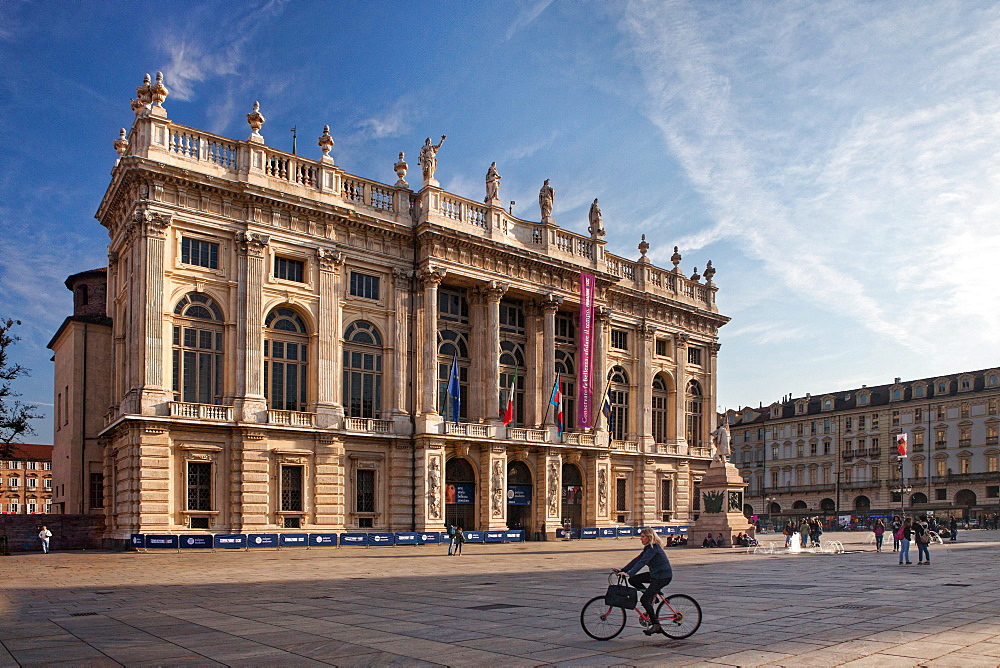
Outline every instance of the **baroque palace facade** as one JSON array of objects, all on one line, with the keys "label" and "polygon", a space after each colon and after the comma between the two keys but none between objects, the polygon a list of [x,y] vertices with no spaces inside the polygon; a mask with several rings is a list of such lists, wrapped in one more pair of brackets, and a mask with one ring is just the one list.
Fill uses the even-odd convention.
[{"label": "baroque palace facade", "polygon": [[[547,182],[540,193],[541,222],[516,219],[498,201],[499,176],[491,166],[484,203],[445,192],[434,179],[441,142],[421,149],[422,188],[410,189],[403,153],[393,167],[399,180],[388,185],[346,173],[329,154],[334,141],[324,128],[318,161],[268,148],[259,132],[265,120],[257,104],[247,118],[252,132],[247,140],[233,140],[176,124],[161,105],[168,94],[160,77],[139,87],[133,127],[114,143],[119,155],[97,217],[110,236],[106,282],[107,371],[91,370],[85,394],[108,397],[110,406],[97,432],[107,538],[168,531],[246,532],[292,528],[308,529],[439,530],[448,521],[474,529],[524,528],[530,536],[550,535],[566,521],[578,527],[691,521],[697,484],[712,459],[707,435],[714,428],[718,328],[729,320],[715,308],[714,268],[685,278],[675,251],[671,271],[652,266],[644,237],[636,262],[606,252],[600,210],[594,200],[589,237],[559,228],[551,216],[553,193]],[[550,402],[557,377],[564,399],[565,432],[560,434]],[[92,481],[93,462],[79,461],[72,481]],[[457,416],[448,390],[454,369],[461,390]],[[56,351],[57,376],[65,365],[75,358]],[[610,423],[600,415],[605,396],[610,400]],[[103,275],[98,271],[77,275],[75,283]],[[500,419],[510,400],[512,422]],[[593,304],[581,284],[593,285]]]},{"label": "baroque palace facade", "polygon": [[[896,378],[894,383],[815,396],[790,397],[756,409],[746,408],[727,412],[733,435],[731,459],[748,483],[746,513],[767,515],[900,514],[934,513],[969,518],[1000,512],[1000,412],[1000,367],[909,381]],[[907,453],[901,469],[895,440],[900,433],[906,435]]]}]

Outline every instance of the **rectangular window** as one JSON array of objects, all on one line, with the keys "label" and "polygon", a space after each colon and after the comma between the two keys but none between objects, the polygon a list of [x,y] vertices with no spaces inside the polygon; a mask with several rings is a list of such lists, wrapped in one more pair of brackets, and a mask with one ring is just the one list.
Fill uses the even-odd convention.
[{"label": "rectangular window", "polygon": [[350,275],[350,295],[375,300],[379,299],[380,278],[377,276],[370,275],[352,271]]},{"label": "rectangular window", "polygon": [[832,447],[830,442],[824,442],[823,447],[823,454],[828,456],[831,452],[831,447]]},{"label": "rectangular window", "polygon": [[947,473],[947,464],[946,460],[939,460],[935,462],[936,470],[936,475],[943,478]]},{"label": "rectangular window", "polygon": [[18,513],[20,512],[19,508],[19,504],[17,501],[13,501],[9,504],[10,512],[13,513]]},{"label": "rectangular window", "polygon": [[998,400],[994,399],[988,400],[987,409],[987,413],[990,415],[997,415],[998,409]]},{"label": "rectangular window", "polygon": [[866,417],[864,416],[859,416],[858,419],[858,429],[862,431],[866,429]]},{"label": "rectangular window", "polygon": [[44,479],[43,484],[44,488],[48,489],[52,489],[53,487],[52,480],[51,478],[48,478]]},{"label": "rectangular window", "polygon": [[26,461],[26,466],[27,470],[38,470],[38,463],[35,461],[28,461],[27,463]]},{"label": "rectangular window", "polygon": [[959,446],[967,446],[971,445],[971,428],[967,426],[959,427]]},{"label": "rectangular window", "polygon": [[946,410],[944,406],[940,406],[936,408],[936,420],[946,420]]},{"label": "rectangular window", "polygon": [[356,471],[356,511],[360,513],[375,513],[375,471],[370,469],[360,469]]},{"label": "rectangular window", "polygon": [[688,349],[688,363],[694,365],[702,366],[702,349],[697,347],[689,346]]},{"label": "rectangular window", "polygon": [[824,419],[823,428],[823,434],[827,434],[831,433],[832,427],[831,419],[827,418],[828,419]]},{"label": "rectangular window", "polygon": [[469,311],[468,304],[462,292],[455,291],[442,288],[438,292],[438,317],[442,320],[465,323],[469,323]]},{"label": "rectangular window", "polygon": [[298,282],[303,282],[304,264],[302,261],[276,256],[274,262],[274,274],[275,278]]},{"label": "rectangular window", "polygon": [[946,429],[942,428],[943,429],[935,429],[935,449],[945,449],[947,446],[947,440]]},{"label": "rectangular window", "polygon": [[526,332],[526,319],[524,310],[519,302],[501,301],[499,305],[499,317],[500,331],[513,334],[524,335]]},{"label": "rectangular window", "polygon": [[916,479],[920,479],[924,477],[924,463],[915,461],[913,464],[913,477]]},{"label": "rectangular window", "polygon": [[668,350],[667,341],[664,339],[657,339],[655,343],[655,354],[659,356],[668,356]]},{"label": "rectangular window", "polygon": [[616,478],[616,510],[619,512],[623,512],[627,510],[627,480],[624,478]]},{"label": "rectangular window", "polygon": [[47,461],[43,463],[43,470],[51,470],[52,466],[51,461]]},{"label": "rectangular window", "polygon": [[963,420],[969,418],[970,410],[970,406],[967,402],[960,405],[960,416]]},{"label": "rectangular window", "polygon": [[810,446],[810,455],[814,456],[817,455],[817,449],[818,447],[816,443],[811,443]]},{"label": "rectangular window", "polygon": [[989,444],[994,445],[998,444],[998,424],[987,424],[986,427],[986,443]]},{"label": "rectangular window", "polygon": [[970,458],[962,458],[959,463],[960,473],[963,474],[969,474],[971,471]]},{"label": "rectangular window", "polygon": [[922,408],[916,408],[914,411],[914,423],[918,423],[922,421]]},{"label": "rectangular window", "polygon": [[879,429],[879,418],[878,414],[873,414],[871,418],[871,430],[874,431]]},{"label": "rectangular window", "polygon": [[574,316],[561,312],[556,314],[555,323],[555,341],[558,343],[571,344],[576,344],[576,321]]},{"label": "rectangular window", "polygon": [[94,509],[103,508],[103,497],[104,493],[103,482],[103,474],[91,472],[89,476],[89,486],[88,493],[89,508]]},{"label": "rectangular window", "polygon": [[771,473],[771,488],[775,488],[779,486],[779,471],[773,470]]},{"label": "rectangular window", "polygon": [[936,500],[942,501],[947,500],[947,489],[937,488],[935,490],[935,494]]},{"label": "rectangular window", "polygon": [[29,488],[36,488],[37,486],[37,479],[35,478],[27,478],[26,482],[26,486]]},{"label": "rectangular window", "polygon": [[182,236],[181,261],[184,264],[200,266],[212,269],[218,269],[218,258],[219,244],[190,238]]},{"label": "rectangular window", "polygon": [[13,478],[9,478],[8,482],[10,487],[15,488],[19,487],[20,485],[20,480],[21,479],[12,477]]},{"label": "rectangular window", "polygon": [[670,511],[672,508],[672,503],[671,480],[667,479],[662,479],[660,486],[660,511]]},{"label": "rectangular window", "polygon": [[188,510],[211,510],[211,464],[204,462],[188,462],[187,471]]},{"label": "rectangular window", "polygon": [[283,466],[281,468],[281,511],[301,512],[303,509],[303,466]]},{"label": "rectangular window", "polygon": [[845,418],[845,431],[849,432],[854,430],[853,429],[853,419],[852,417],[849,417]]},{"label": "rectangular window", "polygon": [[893,410],[891,417],[891,426],[898,427],[900,423],[900,412],[897,410]]},{"label": "rectangular window", "polygon": [[624,350],[628,350],[628,333],[626,330],[616,329],[611,329],[611,347],[615,349]]},{"label": "rectangular window", "polygon": [[1000,498],[1000,486],[995,485],[991,486],[986,486],[986,494],[987,498]]}]

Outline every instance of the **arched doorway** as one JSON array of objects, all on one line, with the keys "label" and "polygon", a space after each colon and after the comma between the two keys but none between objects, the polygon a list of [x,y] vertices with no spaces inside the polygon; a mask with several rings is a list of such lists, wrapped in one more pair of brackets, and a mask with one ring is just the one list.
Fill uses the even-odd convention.
[{"label": "arched doorway", "polygon": [[769,514],[772,515],[781,513],[781,508],[780,504],[776,502],[772,502],[769,507]]},{"label": "arched doorway", "polygon": [[582,527],[582,515],[584,491],[581,470],[574,464],[564,463],[562,467],[562,523],[564,526],[567,522],[573,527]]},{"label": "arched doorway", "polygon": [[954,504],[958,506],[970,507],[976,505],[977,501],[977,495],[972,491],[967,489],[963,489],[956,494]]},{"label": "arched doorway", "polygon": [[792,509],[797,510],[804,510],[808,508],[807,502],[800,500],[793,502]]},{"label": "arched doorway", "polygon": [[476,492],[475,473],[469,461],[463,458],[452,458],[446,462],[445,485],[445,522],[466,529],[476,529],[475,512]]},{"label": "arched doorway", "polygon": [[928,504],[928,499],[925,493],[918,492],[911,495],[910,499],[910,503],[911,507],[920,504]]},{"label": "arched doorway", "polygon": [[870,500],[868,497],[862,495],[856,498],[854,503],[854,507],[856,511],[862,512],[866,512],[870,510],[871,505]]},{"label": "arched doorway", "polygon": [[522,529],[529,533],[531,528],[532,478],[530,470],[523,461],[514,461],[509,464],[507,474],[507,525],[509,529]]},{"label": "arched doorway", "polygon": [[749,519],[753,517],[755,513],[751,504],[744,504],[743,509],[743,513],[745,517]]},{"label": "arched doorway", "polygon": [[833,513],[836,509],[836,505],[833,499],[828,498],[824,498],[820,503],[820,508],[823,512],[828,513]]}]

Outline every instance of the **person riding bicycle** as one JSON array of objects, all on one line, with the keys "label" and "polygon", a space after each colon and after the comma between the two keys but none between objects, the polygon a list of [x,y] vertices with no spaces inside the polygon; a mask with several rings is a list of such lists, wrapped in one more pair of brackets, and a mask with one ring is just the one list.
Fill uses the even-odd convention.
[{"label": "person riding bicycle", "polygon": [[[672,567],[663,549],[661,539],[652,528],[643,528],[638,536],[644,547],[642,552],[621,569],[614,569],[614,572],[625,572],[629,577],[629,584],[643,593],[640,601],[650,621],[650,626],[642,631],[647,635],[663,632],[653,608],[653,602],[663,587],[669,584],[672,579]],[[644,566],[649,568],[646,573],[637,574]]]}]

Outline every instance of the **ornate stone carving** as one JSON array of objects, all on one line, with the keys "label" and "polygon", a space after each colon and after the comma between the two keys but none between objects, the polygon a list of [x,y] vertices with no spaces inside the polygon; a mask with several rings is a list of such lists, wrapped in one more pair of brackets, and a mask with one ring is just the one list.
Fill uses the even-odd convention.
[{"label": "ornate stone carving", "polygon": [[645,340],[650,340],[654,337],[657,330],[656,326],[644,320],[638,327],[637,330],[641,338]]},{"label": "ornate stone carving", "polygon": [[704,277],[710,286],[713,282],[714,275],[716,274],[716,269],[713,267],[711,259],[707,263],[704,273]]},{"label": "ornate stone carving", "polygon": [[605,326],[609,324],[612,313],[611,309],[607,307],[596,307],[594,315],[596,320],[601,322],[602,326]]},{"label": "ornate stone carving", "polygon": [[418,276],[422,288],[428,287],[429,282],[435,285],[440,285],[447,273],[447,269],[443,267],[434,266],[420,272]]},{"label": "ornate stone carving", "polygon": [[447,137],[442,134],[441,141],[437,144],[432,146],[430,138],[426,139],[424,144],[419,153],[418,162],[422,165],[423,186],[437,184],[434,178],[437,168],[437,152],[441,147]]},{"label": "ornate stone carving", "polygon": [[485,202],[490,203],[499,199],[499,192],[501,177],[496,168],[496,163],[494,160],[489,168],[485,177],[486,187],[486,193]]},{"label": "ornate stone carving", "polygon": [[108,263],[110,268],[112,268],[117,264],[119,260],[119,256],[117,252],[113,250],[108,250]]},{"label": "ornate stone carving", "polygon": [[606,232],[603,226],[602,213],[596,197],[590,208],[588,216],[590,225],[589,224],[588,231],[594,239],[603,238]]},{"label": "ornate stone carving", "polygon": [[115,149],[119,156],[120,157],[124,157],[128,150],[129,146],[129,141],[127,138],[125,129],[121,127],[119,136],[113,143]]},{"label": "ornate stone carving", "polygon": [[674,340],[677,347],[681,348],[687,345],[690,337],[687,333],[682,332],[678,332],[674,334]]},{"label": "ornate stone carving", "polygon": [[538,197],[541,215],[541,222],[546,223],[554,222],[551,215],[552,214],[554,199],[554,190],[549,184],[549,179],[546,179],[540,189]]},{"label": "ornate stone carving", "polygon": [[319,248],[317,251],[317,258],[321,270],[326,271],[335,271],[344,263],[344,256],[342,252],[332,248]]},{"label": "ornate stone carving", "polygon": [[540,307],[545,311],[557,311],[558,309],[564,301],[563,297],[554,293],[549,293],[542,298],[539,302]]},{"label": "ornate stone carving", "polygon": [[721,343],[713,342],[708,345],[708,349],[711,356],[716,356],[721,348]]},{"label": "ornate stone carving", "polygon": [[[144,76],[143,83],[141,86],[136,87],[136,91],[138,99],[133,101],[132,108],[136,111],[137,115],[141,109],[149,105],[151,101],[151,77],[147,72]],[[138,102],[138,109],[136,103],[136,102]]]},{"label": "ornate stone carving", "polygon": [[408,187],[408,184],[405,179],[408,169],[408,165],[405,161],[404,152],[401,151],[398,156],[398,160],[393,167],[398,179],[395,185],[398,187]]},{"label": "ornate stone carving", "polygon": [[691,276],[690,275],[690,280],[696,282],[700,281],[701,277],[701,276],[698,272],[698,271],[697,267],[695,267],[693,272]]},{"label": "ornate stone carving", "polygon": [[236,233],[236,249],[238,254],[257,257],[263,257],[263,250],[269,242],[270,236],[265,234],[254,232],[241,232]]},{"label": "ornate stone carving", "polygon": [[430,461],[428,471],[428,489],[427,494],[429,515],[431,519],[439,519],[441,515],[440,497],[441,481],[441,474],[439,461],[439,457],[433,457]]},{"label": "ornate stone carving", "polygon": [[323,134],[318,139],[318,144],[322,151],[324,160],[329,158],[329,154],[335,143],[329,131],[329,125],[324,125]]},{"label": "ornate stone carving", "polygon": [[131,219],[128,231],[130,233],[137,231],[144,236],[162,238],[165,236],[166,229],[170,226],[172,218],[171,214],[161,214],[161,213],[144,209],[135,213]]},{"label": "ornate stone carving", "polygon": [[163,73],[158,71],[156,74],[156,79],[154,84],[149,87],[149,91],[150,101],[153,106],[162,106],[169,93],[168,89],[163,85]]},{"label": "ornate stone carving", "polygon": [[549,461],[548,469],[548,497],[547,501],[548,507],[548,516],[553,517],[558,516],[559,506],[559,493],[560,469],[558,461],[553,459]]},{"label": "ornate stone carving", "polygon": [[490,281],[484,290],[487,300],[493,302],[499,302],[509,289],[509,284],[497,281]]},{"label": "ornate stone carving", "polygon": [[601,468],[598,472],[598,498],[599,512],[601,516],[606,516],[608,512],[608,473],[606,468]]},{"label": "ornate stone carving", "polygon": [[641,235],[641,239],[640,243],[637,248],[640,252],[641,256],[638,262],[644,263],[648,263],[650,260],[645,256],[650,246],[650,245],[646,240],[646,234]]},{"label": "ornate stone carving", "polygon": [[679,266],[678,266],[682,259],[682,257],[678,250],[678,246],[674,246],[674,251],[671,257],[671,261],[674,266],[674,272],[680,272]]},{"label": "ornate stone carving", "polygon": [[402,270],[397,267],[393,267],[391,271],[391,275],[394,286],[398,289],[403,290],[408,289],[412,280],[413,275],[412,272]]},{"label": "ornate stone carving", "polygon": [[261,431],[246,429],[242,431],[243,439],[249,441],[260,441],[265,439],[267,433]]},{"label": "ornate stone carving", "polygon": [[251,136],[257,138],[262,138],[259,132],[266,120],[266,118],[259,112],[260,106],[259,101],[255,101],[251,112],[247,114],[247,121],[252,130]]},{"label": "ornate stone carving", "polygon": [[499,460],[494,460],[493,465],[491,481],[492,499],[492,514],[493,518],[502,518],[504,513],[503,505],[504,499],[504,471],[503,462]]}]

